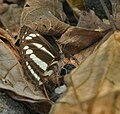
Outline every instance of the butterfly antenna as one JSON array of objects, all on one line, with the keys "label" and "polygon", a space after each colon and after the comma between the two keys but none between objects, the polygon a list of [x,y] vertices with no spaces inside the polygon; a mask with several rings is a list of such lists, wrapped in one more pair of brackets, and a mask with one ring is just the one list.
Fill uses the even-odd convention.
[{"label": "butterfly antenna", "polygon": [[111,15],[110,14],[108,9],[104,1],[102,0],[100,0],[102,6],[110,22],[111,28],[112,26],[113,31],[116,31],[117,29],[114,21]]}]

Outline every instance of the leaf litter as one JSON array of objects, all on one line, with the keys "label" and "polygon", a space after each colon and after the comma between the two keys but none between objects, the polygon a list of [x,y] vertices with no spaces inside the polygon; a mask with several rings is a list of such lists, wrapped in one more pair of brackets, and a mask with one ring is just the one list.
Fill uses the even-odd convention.
[{"label": "leaf litter", "polygon": [[[116,31],[113,33],[108,33],[110,30],[110,26],[105,24],[95,15],[94,11],[85,11],[81,12],[81,9],[75,9],[76,5],[74,8],[74,17],[76,14],[82,16],[78,19],[77,17],[78,25],[76,26],[71,26],[67,20],[67,16],[64,12],[62,5],[65,1],[55,0],[51,1],[47,0],[45,1],[37,0],[33,1],[31,0],[27,0],[23,9],[24,2],[18,0],[14,2],[7,1],[10,5],[7,7],[3,8],[0,18],[0,26],[7,31],[6,32],[0,29],[0,38],[1,36],[0,51],[0,88],[10,95],[15,100],[21,101],[29,107],[36,112],[46,114],[50,112],[50,114],[74,114],[72,113],[81,114],[97,114],[104,113],[108,114],[119,113],[119,110],[115,110],[114,106],[119,108],[119,50],[120,32]],[[19,62],[20,58],[18,53],[19,49],[15,44],[17,43],[16,36],[18,36],[20,28],[24,25],[27,25],[45,37],[46,36],[50,39],[48,36],[53,36],[56,42],[61,45],[65,45],[64,53],[65,55],[64,64],[73,63],[77,67],[70,73],[66,76],[61,78],[62,82],[65,78],[65,82],[67,85],[67,89],[65,93],[59,96],[60,98],[54,104],[52,100],[47,99],[41,90],[36,87],[24,74],[20,63]],[[83,9],[83,2],[81,1],[80,5]],[[89,16],[91,19],[91,23],[89,23]],[[19,7],[18,8],[19,3],[23,7]],[[77,61],[80,64],[76,64],[76,59]],[[118,19],[115,23],[119,23]],[[72,8],[74,4],[70,6]],[[51,111],[50,111],[51,105],[52,107]],[[56,80],[54,79],[50,79],[50,80]],[[19,12],[18,14],[15,12]],[[101,42],[100,40],[103,38]],[[17,5],[14,4],[18,3]]]}]

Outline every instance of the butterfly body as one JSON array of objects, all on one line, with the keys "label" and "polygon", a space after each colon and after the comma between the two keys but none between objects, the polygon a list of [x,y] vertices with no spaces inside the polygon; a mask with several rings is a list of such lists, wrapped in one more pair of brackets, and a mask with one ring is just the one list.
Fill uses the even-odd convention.
[{"label": "butterfly body", "polygon": [[[52,45],[42,36],[35,31],[30,28],[31,27],[23,26],[20,32],[19,39],[20,37],[20,52],[21,62],[24,70],[24,74],[30,78],[35,84],[39,84],[39,81],[43,79],[42,77],[47,76],[51,76],[55,71],[58,67],[57,64],[61,58],[61,55],[58,50],[57,52]],[[58,49],[59,51],[59,48]]]}]

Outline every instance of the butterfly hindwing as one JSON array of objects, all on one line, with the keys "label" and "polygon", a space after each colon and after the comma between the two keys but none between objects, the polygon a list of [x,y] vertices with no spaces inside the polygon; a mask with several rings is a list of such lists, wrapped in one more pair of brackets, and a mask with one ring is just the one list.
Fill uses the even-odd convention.
[{"label": "butterfly hindwing", "polygon": [[19,37],[20,39],[20,51],[21,61],[25,74],[25,75],[29,76],[32,80],[34,80],[38,82],[39,81],[41,76],[42,76],[49,66],[53,62],[60,59],[60,55],[59,52],[57,52],[54,48],[43,36],[39,34],[35,31],[30,28],[31,27],[23,26],[21,29]]}]

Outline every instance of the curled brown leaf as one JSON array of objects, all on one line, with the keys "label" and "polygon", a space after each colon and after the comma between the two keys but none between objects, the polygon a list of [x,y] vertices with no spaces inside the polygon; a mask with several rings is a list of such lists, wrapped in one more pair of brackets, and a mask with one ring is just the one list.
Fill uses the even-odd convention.
[{"label": "curled brown leaf", "polygon": [[119,51],[120,47],[120,31],[116,31],[112,34],[108,34],[107,37],[110,37],[104,43],[100,45],[98,49],[91,55],[78,67],[74,70],[66,77],[66,81],[68,86],[68,90],[66,92],[56,103],[53,107],[50,114],[75,114],[73,113],[80,114],[103,114],[101,113],[110,114],[117,114],[119,111],[114,107],[120,108],[119,103],[120,102],[116,100],[119,99],[119,94],[120,88],[119,84],[120,79],[119,75],[120,63],[120,58],[119,60],[120,55]]}]

